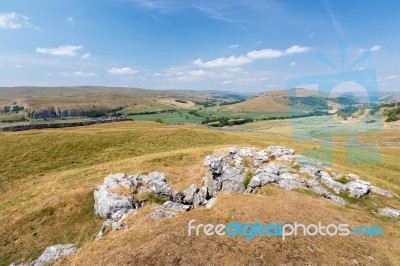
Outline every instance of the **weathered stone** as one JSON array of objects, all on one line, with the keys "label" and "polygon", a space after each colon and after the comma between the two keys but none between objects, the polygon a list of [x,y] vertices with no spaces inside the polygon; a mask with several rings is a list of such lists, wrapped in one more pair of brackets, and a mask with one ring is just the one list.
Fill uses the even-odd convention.
[{"label": "weathered stone", "polygon": [[321,176],[320,174],[322,170],[318,168],[312,167],[302,167],[299,172],[305,174],[306,174],[311,178],[316,180],[321,178]]},{"label": "weathered stone", "polygon": [[311,189],[313,191],[322,197],[326,198],[338,204],[345,205],[347,204],[347,202],[341,198],[335,195],[334,195],[324,188],[317,180],[313,179],[312,180],[308,180],[308,185]]},{"label": "weathered stone", "polygon": [[292,190],[298,188],[306,189],[308,187],[307,182],[306,180],[302,178],[297,174],[295,174],[285,173],[279,176],[279,178],[278,185],[282,188],[288,190]]},{"label": "weathered stone", "polygon": [[190,210],[191,206],[190,205],[186,205],[170,201],[166,201],[168,202],[165,202],[162,206],[166,208],[171,209],[178,211],[183,210],[181,211],[186,211]]},{"label": "weathered stone", "polygon": [[268,146],[266,150],[270,155],[271,156],[278,160],[287,161],[293,161],[295,157],[294,156],[295,152],[293,149],[289,149],[285,147],[279,146]]},{"label": "weathered stone", "polygon": [[183,203],[186,204],[190,205],[194,203],[193,202],[195,196],[198,192],[199,190],[197,186],[193,184],[191,186],[182,192],[183,194]]},{"label": "weathered stone", "polygon": [[208,188],[205,186],[203,186],[194,197],[193,202],[193,207],[196,208],[200,207],[201,206],[206,206],[208,198],[209,198],[208,192]]},{"label": "weathered stone", "polygon": [[321,171],[319,174],[321,178],[321,182],[323,183],[334,190],[336,194],[340,194],[338,193],[342,192],[346,191],[346,186],[341,183],[334,181],[328,173],[324,171]]},{"label": "weathered stone", "polygon": [[371,186],[371,192],[385,196],[391,198],[393,198],[395,195],[390,192],[375,186]]},{"label": "weathered stone", "polygon": [[[59,244],[58,245],[54,245],[46,248],[44,252],[42,253],[38,259],[29,264],[31,266],[44,266],[55,263],[56,262],[62,258],[65,257],[74,255],[76,253],[77,249],[74,245],[70,244],[63,245]],[[10,265],[25,265],[23,264],[16,264],[14,263]]]},{"label": "weathered stone", "polygon": [[335,180],[340,179],[344,176],[341,174],[336,172],[332,172],[332,178]]},{"label": "weathered stone", "polygon": [[166,182],[166,179],[164,173],[160,172],[152,172],[147,175],[141,176],[144,183],[149,184],[153,184],[151,183],[159,181]]},{"label": "weathered stone", "polygon": [[371,186],[369,182],[367,182],[360,180],[355,180],[357,181],[353,181],[346,184],[347,191],[349,191],[349,197],[355,198],[359,198],[364,195],[367,195],[370,191]]},{"label": "weathered stone", "polygon": [[94,207],[95,209],[95,213],[105,218],[110,218],[116,221],[125,213],[130,209],[134,208],[132,201],[132,199],[127,196],[109,192],[105,187],[99,186],[98,190],[94,192],[95,203]]},{"label": "weathered stone", "polygon": [[100,240],[103,236],[107,229],[108,228],[112,225],[112,220],[108,219],[105,221],[104,221],[102,226],[100,230],[97,234],[95,238],[95,240]]},{"label": "weathered stone", "polygon": [[400,210],[394,209],[395,208],[385,207],[387,208],[382,208],[377,211],[377,212],[379,215],[391,218],[400,218]]},{"label": "weathered stone", "polygon": [[151,220],[157,220],[165,218],[169,218],[176,217],[177,215],[177,211],[167,209],[163,207],[159,207],[154,210],[154,211],[149,214],[148,219]]},{"label": "weathered stone", "polygon": [[353,174],[348,174],[347,173],[346,178],[351,179],[359,179],[361,178],[357,175]]}]

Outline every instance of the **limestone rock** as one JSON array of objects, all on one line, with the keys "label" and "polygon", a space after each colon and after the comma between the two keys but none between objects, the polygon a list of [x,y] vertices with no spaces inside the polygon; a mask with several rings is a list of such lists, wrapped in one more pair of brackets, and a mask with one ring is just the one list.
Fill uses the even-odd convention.
[{"label": "limestone rock", "polygon": [[48,265],[53,264],[62,258],[67,256],[71,256],[75,254],[77,252],[77,248],[74,245],[70,244],[63,245],[61,244],[57,244],[59,245],[54,245],[46,248],[44,252],[40,255],[38,259],[34,261],[30,264],[21,264],[13,263],[9,266],[44,266]]},{"label": "limestone rock", "polygon": [[346,184],[346,188],[348,192],[349,190],[349,197],[355,198],[359,198],[362,196],[366,195],[370,192],[371,184],[368,182],[367,182],[360,180],[355,180],[357,181],[353,181]]},{"label": "limestone rock", "polygon": [[278,160],[287,161],[293,161],[295,157],[294,156],[295,152],[293,149],[289,149],[285,147],[279,146],[270,146],[266,149],[270,156],[271,156]]},{"label": "limestone rock", "polygon": [[194,203],[193,202],[195,196],[198,192],[199,191],[198,187],[194,184],[191,185],[191,186],[182,192],[183,194],[183,203],[186,204],[190,205]]},{"label": "limestone rock", "polygon": [[154,210],[154,211],[149,214],[148,219],[151,220],[157,220],[165,218],[169,218],[176,217],[178,212],[179,211],[170,210],[163,207],[159,207]]},{"label": "limestone rock", "polygon": [[375,186],[371,186],[371,192],[385,196],[391,198],[393,198],[395,195],[390,192]]},{"label": "limestone rock", "polygon": [[208,198],[209,198],[208,192],[208,188],[205,186],[203,186],[194,197],[193,200],[193,207],[196,208],[200,207],[201,206],[206,206]]},{"label": "limestone rock", "polygon": [[278,185],[282,188],[288,190],[292,190],[298,188],[306,189],[308,187],[307,185],[307,181],[302,178],[297,174],[283,173],[285,174],[280,175],[279,178]]},{"label": "limestone rock", "polygon": [[377,212],[379,215],[391,218],[400,218],[400,210],[394,209],[395,208],[385,207],[387,208],[382,208],[377,211]]},{"label": "limestone rock", "polygon": [[178,203],[170,201],[168,201],[163,204],[163,207],[170,209],[172,209],[178,211],[183,210],[181,211],[186,211],[190,210],[191,206]]},{"label": "limestone rock", "polygon": [[105,184],[98,187],[98,189],[94,193],[95,202],[94,206],[95,210],[95,213],[105,218],[109,218],[115,220],[115,221],[122,217],[122,215],[130,209],[134,208],[131,197],[126,196],[115,193],[109,192],[108,188],[112,188],[109,183],[105,182]]},{"label": "limestone rock", "polygon": [[324,171],[322,171],[319,173],[321,182],[323,183],[334,190],[336,194],[340,194],[338,193],[342,192],[346,191],[346,186],[332,179],[330,175],[326,172]]}]

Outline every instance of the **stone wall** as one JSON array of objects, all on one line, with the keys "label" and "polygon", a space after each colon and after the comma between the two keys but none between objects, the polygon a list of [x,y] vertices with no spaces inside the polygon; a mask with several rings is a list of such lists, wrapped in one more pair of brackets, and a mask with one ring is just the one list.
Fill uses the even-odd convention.
[{"label": "stone wall", "polygon": [[105,123],[119,122],[126,121],[132,121],[134,120],[124,117],[119,117],[117,118],[99,119],[87,121],[73,122],[58,123],[38,124],[20,125],[16,126],[12,126],[1,128],[0,127],[0,132],[9,132],[22,131],[36,129],[58,128],[72,127],[83,126],[98,124]]}]

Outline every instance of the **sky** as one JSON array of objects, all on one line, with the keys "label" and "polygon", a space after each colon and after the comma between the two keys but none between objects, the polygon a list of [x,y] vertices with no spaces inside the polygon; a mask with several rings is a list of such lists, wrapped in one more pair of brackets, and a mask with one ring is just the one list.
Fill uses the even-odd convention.
[{"label": "sky", "polygon": [[[400,46],[400,1],[350,1],[340,0],[280,1],[272,0],[240,1],[236,0],[226,1],[119,0],[2,0],[0,6],[0,87],[15,86],[78,86],[82,85],[119,86],[158,89],[222,90],[246,92],[257,92],[285,88],[289,79],[371,69],[376,73],[378,88],[383,91],[398,91],[400,87],[400,54],[398,50]],[[361,57],[368,58],[358,64],[352,65]]]}]

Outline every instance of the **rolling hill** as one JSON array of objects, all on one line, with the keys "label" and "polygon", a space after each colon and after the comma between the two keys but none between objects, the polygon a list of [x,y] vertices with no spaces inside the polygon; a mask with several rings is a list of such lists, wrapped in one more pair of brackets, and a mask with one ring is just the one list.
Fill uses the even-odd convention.
[{"label": "rolling hill", "polygon": [[[352,206],[344,207],[300,191],[285,191],[271,187],[256,195],[222,194],[213,209],[197,209],[181,215],[174,219],[164,219],[152,222],[146,221],[148,212],[156,206],[150,205],[129,218],[130,230],[112,232],[96,243],[92,240],[104,221],[93,212],[93,192],[108,174],[121,172],[145,174],[152,171],[164,171],[173,189],[183,189],[193,183],[200,185],[204,170],[202,163],[204,157],[216,149],[229,146],[256,146],[283,145],[300,151],[321,148],[318,142],[299,141],[277,134],[263,134],[233,131],[219,131],[197,126],[168,126],[157,123],[133,121],[76,128],[42,130],[11,133],[0,133],[0,203],[2,207],[0,213],[1,228],[0,265],[6,265],[12,262],[27,262],[36,258],[47,246],[60,243],[72,243],[81,248],[77,255],[60,262],[61,265],[104,265],[147,264],[160,265],[184,263],[198,265],[206,263],[239,265],[265,261],[275,264],[293,263],[306,264],[311,262],[324,264],[337,263],[348,265],[357,262],[363,264],[398,264],[400,260],[399,249],[399,224],[388,219],[375,216],[370,211],[375,208],[369,201],[356,200]],[[317,221],[339,221],[359,225],[364,223],[382,226],[385,230],[385,237],[372,239],[368,237],[330,238],[311,237],[303,238],[292,238],[285,242],[275,239],[262,240],[258,238],[248,242],[243,239],[206,237],[188,238],[186,233],[188,220],[193,219],[206,223],[212,222],[273,220],[310,222]],[[399,147],[383,146],[379,148],[382,154],[382,163],[375,165],[346,163],[346,149],[342,146],[334,146],[333,154],[334,164],[332,170],[347,173],[352,172],[381,187],[400,194],[398,158]],[[399,200],[377,196],[373,201],[398,208],[400,204]]]}]

